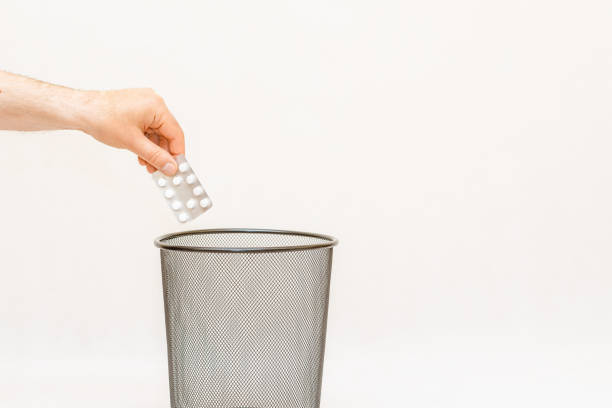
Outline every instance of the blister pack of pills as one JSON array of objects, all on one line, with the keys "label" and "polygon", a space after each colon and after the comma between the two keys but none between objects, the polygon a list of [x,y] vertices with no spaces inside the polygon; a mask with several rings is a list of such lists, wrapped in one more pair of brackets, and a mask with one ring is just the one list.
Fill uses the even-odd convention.
[{"label": "blister pack of pills", "polygon": [[212,207],[212,202],[183,154],[175,157],[178,167],[177,173],[172,177],[168,177],[159,171],[154,172],[152,176],[155,183],[179,222],[183,223],[194,219]]}]

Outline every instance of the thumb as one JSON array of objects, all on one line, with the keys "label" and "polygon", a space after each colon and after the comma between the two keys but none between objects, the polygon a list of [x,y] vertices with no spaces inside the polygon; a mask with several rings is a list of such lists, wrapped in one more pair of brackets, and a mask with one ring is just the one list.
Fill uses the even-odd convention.
[{"label": "thumb", "polygon": [[141,133],[140,134],[132,138],[133,143],[127,148],[167,176],[171,176],[175,174],[177,170],[177,165],[170,153],[151,141]]}]

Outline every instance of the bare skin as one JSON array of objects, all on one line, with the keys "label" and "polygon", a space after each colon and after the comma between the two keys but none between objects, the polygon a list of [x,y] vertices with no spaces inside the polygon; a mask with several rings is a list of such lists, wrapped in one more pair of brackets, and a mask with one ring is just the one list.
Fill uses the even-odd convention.
[{"label": "bare skin", "polygon": [[177,171],[177,165],[172,156],[185,153],[184,134],[178,123],[165,104],[162,98],[150,89],[132,89],[101,91],[90,91],[78,90],[50,84],[25,77],[0,71],[0,130],[32,131],[70,129],[83,131],[103,143],[117,148],[130,150],[138,156],[138,160],[150,173],[159,170],[170,177]]}]

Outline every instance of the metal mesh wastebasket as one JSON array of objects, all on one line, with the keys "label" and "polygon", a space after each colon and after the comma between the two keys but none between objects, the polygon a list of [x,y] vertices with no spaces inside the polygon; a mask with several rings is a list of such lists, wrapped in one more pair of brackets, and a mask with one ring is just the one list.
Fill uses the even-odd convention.
[{"label": "metal mesh wastebasket", "polygon": [[166,323],[171,407],[177,408],[319,408],[326,331],[329,290],[333,246],[338,242],[333,237],[317,234],[287,231],[242,229],[216,229],[183,232],[162,236],[154,242],[160,249]]}]

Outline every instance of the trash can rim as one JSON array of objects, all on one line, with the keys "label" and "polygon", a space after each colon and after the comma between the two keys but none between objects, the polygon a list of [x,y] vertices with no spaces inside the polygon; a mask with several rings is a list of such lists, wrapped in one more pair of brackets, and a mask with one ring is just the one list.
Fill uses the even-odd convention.
[{"label": "trash can rim", "polygon": [[[338,240],[334,237],[322,234],[307,232],[287,230],[247,228],[220,228],[218,229],[202,229],[185,231],[166,234],[156,238],[154,242],[155,246],[161,249],[196,252],[214,252],[237,253],[261,253],[308,250],[332,247],[338,244]],[[284,235],[295,235],[307,237],[317,238],[327,241],[318,243],[302,245],[291,245],[260,247],[207,247],[170,244],[163,241],[182,236],[204,234],[222,234],[224,233],[262,233]]]}]

